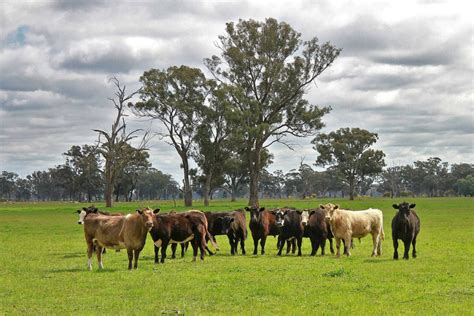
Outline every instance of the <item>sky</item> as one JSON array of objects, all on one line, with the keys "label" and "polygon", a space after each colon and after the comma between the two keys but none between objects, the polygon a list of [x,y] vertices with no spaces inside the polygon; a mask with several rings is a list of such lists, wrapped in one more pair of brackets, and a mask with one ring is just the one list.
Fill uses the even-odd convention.
[{"label": "sky", "polygon": [[[374,147],[385,152],[387,166],[406,164],[436,156],[451,163],[474,162],[473,65],[473,1],[335,1],[331,0],[317,1],[304,0],[278,1],[40,1],[2,0],[0,8],[0,170],[14,171],[23,177],[36,170],[43,170],[65,162],[63,154],[73,145],[92,144],[98,139],[93,129],[110,129],[115,114],[113,105],[108,99],[115,91],[108,78],[115,75],[130,93],[140,87],[139,79],[143,72],[152,68],[164,69],[172,66],[187,65],[205,70],[203,59],[220,53],[215,45],[219,35],[224,34],[225,23],[242,19],[263,20],[269,16],[288,23],[306,40],[317,36],[322,43],[328,41],[343,50],[331,67],[316,79],[305,97],[311,104],[332,107],[332,111],[323,117],[325,126],[321,132],[329,132],[344,127],[359,127],[378,133],[379,139]],[[279,144],[269,147],[275,159],[269,171],[297,168],[301,160],[311,165],[317,157],[310,138],[288,139],[294,146],[294,152]],[[158,136],[150,141],[150,159],[154,167],[171,174],[178,180],[182,179],[178,154]],[[163,129],[158,122],[136,118],[130,112],[126,119],[130,128],[140,128],[159,133]]]}]

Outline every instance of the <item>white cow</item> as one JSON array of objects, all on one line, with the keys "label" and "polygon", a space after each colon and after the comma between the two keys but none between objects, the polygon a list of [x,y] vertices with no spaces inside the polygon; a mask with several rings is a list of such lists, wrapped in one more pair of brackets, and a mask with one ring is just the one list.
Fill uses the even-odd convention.
[{"label": "white cow", "polygon": [[336,240],[337,254],[335,255],[340,256],[340,247],[341,239],[345,241],[344,252],[347,256],[350,256],[350,251],[352,238],[360,238],[364,237],[370,233],[373,239],[373,249],[372,256],[380,256],[382,252],[382,248],[381,243],[384,239],[383,220],[383,213],[378,209],[371,209],[359,211],[352,211],[340,209],[339,206],[329,203],[325,205],[320,205],[320,207],[326,211],[326,218],[330,224],[331,230]]}]

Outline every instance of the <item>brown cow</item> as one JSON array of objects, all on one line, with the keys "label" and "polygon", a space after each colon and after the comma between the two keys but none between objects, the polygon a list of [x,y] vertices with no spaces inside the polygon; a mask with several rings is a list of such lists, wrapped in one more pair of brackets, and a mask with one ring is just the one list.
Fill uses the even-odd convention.
[{"label": "brown cow", "polygon": [[[305,212],[308,212],[308,223],[305,227],[304,233],[304,237],[309,237],[311,242],[312,248],[311,256],[315,256],[320,246],[321,248],[321,255],[325,255],[325,250],[326,240],[328,239],[330,231],[329,223],[326,220],[326,212],[320,208],[315,209],[306,209],[301,216],[305,216]],[[334,253],[332,246],[332,238],[331,241],[331,252]]]},{"label": "brown cow", "polygon": [[[151,230],[150,233],[155,245],[155,263],[158,263],[158,248],[161,247],[161,258],[160,262],[164,263],[166,256],[166,252],[167,246],[171,243],[184,243],[192,240],[193,254],[193,261],[196,261],[197,253],[199,248],[201,255],[201,260],[204,260],[205,249],[207,245],[206,238],[209,235],[212,243],[212,238],[209,234],[207,227],[207,220],[205,216],[201,211],[193,210],[187,212],[163,215],[157,214],[160,210],[155,209],[154,226]],[[216,244],[213,245],[217,248]]]},{"label": "brown cow", "polygon": [[265,253],[265,247],[266,239],[268,235],[277,236],[280,232],[280,230],[276,224],[275,215],[271,211],[267,210],[263,207],[259,208],[254,206],[250,208],[245,206],[245,210],[250,213],[250,220],[249,227],[251,231],[254,243],[254,250],[253,254],[257,255],[258,242],[260,239],[261,250],[261,254],[264,255]]},{"label": "brown cow", "polygon": [[99,264],[99,269],[103,268],[102,257],[102,248],[127,249],[129,264],[128,269],[132,269],[132,261],[134,258],[134,268],[137,269],[137,264],[139,255],[145,244],[147,232],[153,227],[153,222],[154,216],[152,211],[146,210],[138,210],[133,214],[129,214],[125,216],[109,216],[91,213],[84,218],[84,230],[87,246],[88,264],[89,270],[93,269],[91,260],[94,244]]},{"label": "brown cow", "polygon": [[246,254],[245,247],[245,240],[247,237],[247,227],[245,213],[243,210],[235,210],[237,211],[221,212],[204,212],[205,215],[208,221],[208,228],[209,232],[212,236],[221,235],[227,235],[228,237],[231,248],[231,255],[236,255],[239,241],[240,241],[242,254],[244,255]]}]

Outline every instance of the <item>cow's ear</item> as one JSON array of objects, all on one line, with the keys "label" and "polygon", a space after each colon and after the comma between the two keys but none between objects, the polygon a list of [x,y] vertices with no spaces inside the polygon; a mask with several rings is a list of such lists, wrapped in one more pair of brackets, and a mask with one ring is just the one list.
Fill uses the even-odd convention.
[{"label": "cow's ear", "polygon": [[297,213],[301,215],[302,213],[302,211],[300,210],[296,210]]},{"label": "cow's ear", "polygon": [[138,209],[135,211],[139,214],[143,214],[143,211],[139,209]]},{"label": "cow's ear", "polygon": [[85,207],[81,208],[85,211],[87,211],[87,208]]},{"label": "cow's ear", "polygon": [[399,209],[399,205],[395,204],[394,204],[391,206],[395,209]]},{"label": "cow's ear", "polygon": [[248,213],[249,212],[252,210],[250,208],[246,206],[245,209]]},{"label": "cow's ear", "polygon": [[316,212],[317,211],[314,210],[310,211],[309,215],[311,216],[312,215],[316,213]]},{"label": "cow's ear", "polygon": [[269,211],[274,215],[275,215],[275,217],[277,212],[274,210]]},{"label": "cow's ear", "polygon": [[230,219],[230,223],[234,222],[234,220],[236,219],[232,218]]},{"label": "cow's ear", "polygon": [[410,204],[409,207],[410,209],[415,208],[416,204]]},{"label": "cow's ear", "polygon": [[322,209],[324,209],[324,205],[322,204],[321,204],[318,206]]},{"label": "cow's ear", "polygon": [[261,212],[265,210],[265,207],[261,207],[259,210],[259,212]]},{"label": "cow's ear", "polygon": [[222,218],[224,217],[220,216],[216,218],[216,221],[221,221],[224,219]]},{"label": "cow's ear", "polygon": [[153,211],[154,214],[158,214],[160,212],[160,208],[157,208],[154,210]]},{"label": "cow's ear", "polygon": [[75,211],[79,214],[83,211],[80,210]]},{"label": "cow's ear", "polygon": [[285,215],[290,211],[288,210],[286,210],[282,213]]},{"label": "cow's ear", "polygon": [[92,209],[92,213],[98,213],[98,209],[97,208],[93,208],[95,209]]},{"label": "cow's ear", "polygon": [[338,209],[339,207],[339,205],[335,205],[334,208],[334,209]]}]

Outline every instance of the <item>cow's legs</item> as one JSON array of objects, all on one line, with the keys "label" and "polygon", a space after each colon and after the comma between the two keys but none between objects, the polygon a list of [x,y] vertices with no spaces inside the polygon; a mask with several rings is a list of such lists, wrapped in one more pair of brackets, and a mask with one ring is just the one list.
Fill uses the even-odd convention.
[{"label": "cow's legs", "polygon": [[131,249],[127,249],[127,251],[129,262],[128,269],[131,270],[132,268],[133,254],[133,250]]},{"label": "cow's legs", "polygon": [[172,243],[171,246],[172,254],[171,259],[175,259],[176,257],[176,255],[177,243]]},{"label": "cow's legs", "polygon": [[398,240],[396,236],[392,235],[393,243],[394,250],[393,259],[396,260],[399,258],[398,251]]},{"label": "cow's legs", "polygon": [[334,252],[333,243],[333,238],[329,238],[330,250],[331,254],[332,254],[336,253]]},{"label": "cow's legs", "polygon": [[235,255],[236,251],[236,243],[234,239],[231,235],[228,235],[228,238],[231,249],[231,255]]},{"label": "cow's legs", "polygon": [[280,256],[281,256],[282,251],[285,244],[285,241],[280,236],[278,237],[279,241],[279,249],[277,255]]},{"label": "cow's legs", "polygon": [[352,239],[351,237],[347,237],[344,239],[344,243],[345,253],[348,257],[351,255],[350,251],[352,243]]},{"label": "cow's legs", "polygon": [[196,260],[198,249],[198,242],[197,237],[196,235],[192,242],[193,250],[193,262],[197,261]]},{"label": "cow's legs", "polygon": [[295,254],[297,245],[297,241],[296,239],[292,239],[291,243],[292,245],[292,254]]},{"label": "cow's legs", "polygon": [[160,262],[163,263],[165,262],[166,256],[166,252],[168,245],[169,241],[166,240],[166,241],[162,239],[161,252],[161,258]]},{"label": "cow's legs", "polygon": [[382,236],[379,232],[377,239],[377,256],[381,256],[382,254]]},{"label": "cow's legs", "polygon": [[260,241],[261,249],[261,255],[264,255],[265,253],[265,245],[267,236],[263,236]]},{"label": "cow's legs", "polygon": [[374,233],[372,233],[373,245],[373,250],[371,255],[372,257],[377,256],[378,239],[378,233],[377,235],[374,231]]},{"label": "cow's legs", "polygon": [[102,254],[103,248],[98,245],[96,245],[96,252],[99,268],[99,269],[103,269],[102,256]]},{"label": "cow's legs", "polygon": [[312,251],[311,252],[311,256],[315,256],[316,254],[317,249],[316,246],[316,240],[312,237],[310,238]]},{"label": "cow's legs", "polygon": [[403,259],[404,259],[408,260],[409,258],[409,253],[411,241],[409,240],[404,240],[404,255]]},{"label": "cow's legs", "polygon": [[138,260],[140,253],[141,250],[134,250],[134,269],[137,269],[138,267]]},{"label": "cow's legs", "polygon": [[241,246],[242,255],[246,255],[245,246],[245,240],[243,236],[241,236],[240,244]]},{"label": "cow's legs", "polygon": [[254,243],[254,250],[253,255],[257,255],[258,247],[258,238],[256,236],[252,235]]},{"label": "cow's legs", "polygon": [[340,257],[340,249],[341,239],[337,237],[335,237],[336,245],[336,257]]},{"label": "cow's legs", "polygon": [[159,262],[158,260],[159,246],[158,248],[155,244],[154,246],[154,252],[155,256],[154,260],[155,264]]},{"label": "cow's legs", "polygon": [[299,237],[297,240],[298,252],[298,256],[302,256],[301,248],[302,244],[302,237]]},{"label": "cow's legs", "polygon": [[92,258],[93,248],[93,244],[92,240],[86,240],[87,244],[87,248],[88,264],[88,269],[91,270],[92,270]]},{"label": "cow's legs", "polygon": [[183,258],[188,247],[189,243],[190,242],[185,242],[187,243],[182,243],[181,246],[181,257]]},{"label": "cow's legs", "polygon": [[286,243],[287,246],[286,255],[288,255],[291,249],[291,241],[289,240],[287,240]]},{"label": "cow's legs", "polygon": [[206,234],[204,233],[202,233],[200,237],[199,247],[200,249],[200,258],[202,262],[204,260],[205,252],[207,246],[206,237],[205,239]]},{"label": "cow's legs", "polygon": [[413,238],[412,243],[413,248],[412,253],[412,257],[415,258],[416,258],[416,238],[417,237]]}]

